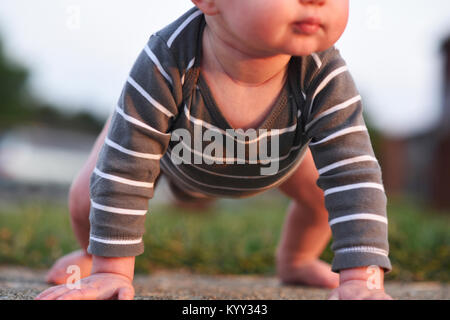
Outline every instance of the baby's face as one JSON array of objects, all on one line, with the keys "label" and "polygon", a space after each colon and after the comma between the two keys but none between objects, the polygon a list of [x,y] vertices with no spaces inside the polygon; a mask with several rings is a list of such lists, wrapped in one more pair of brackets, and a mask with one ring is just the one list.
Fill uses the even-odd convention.
[{"label": "baby's face", "polygon": [[349,7],[349,0],[214,0],[219,14],[211,16],[218,31],[224,32],[247,47],[262,53],[275,54],[286,54],[298,56],[304,56],[328,49],[338,40],[344,31],[347,24]]}]

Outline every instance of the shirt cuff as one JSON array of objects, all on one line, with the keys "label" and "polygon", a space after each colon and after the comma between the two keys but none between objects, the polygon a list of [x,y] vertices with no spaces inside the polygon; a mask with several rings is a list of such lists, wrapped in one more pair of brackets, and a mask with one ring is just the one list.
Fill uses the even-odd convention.
[{"label": "shirt cuff", "polygon": [[345,269],[361,267],[369,266],[374,265],[384,269],[385,273],[389,273],[392,269],[390,260],[386,254],[382,254],[378,252],[363,252],[354,250],[353,252],[350,247],[350,250],[346,251],[347,250],[336,250],[334,258],[332,262],[332,271],[338,273],[341,269]]},{"label": "shirt cuff", "polygon": [[91,236],[91,238],[87,250],[88,253],[96,256],[107,257],[127,257],[138,256],[144,252],[144,245],[142,239],[139,243],[129,244],[111,244],[93,240]]}]

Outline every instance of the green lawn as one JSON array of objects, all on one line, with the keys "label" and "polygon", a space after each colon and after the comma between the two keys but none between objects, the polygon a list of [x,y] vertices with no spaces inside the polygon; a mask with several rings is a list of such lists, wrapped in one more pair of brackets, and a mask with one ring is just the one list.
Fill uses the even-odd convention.
[{"label": "green lawn", "polygon": [[[274,274],[274,254],[288,203],[286,199],[263,195],[245,200],[221,201],[216,208],[207,212],[199,213],[183,213],[170,206],[150,206],[150,213],[147,217],[147,231],[145,237],[146,252],[137,258],[136,265],[137,272],[145,273],[160,268],[186,268],[193,271],[211,274],[218,273],[240,274],[247,273]],[[389,223],[390,256],[394,269],[386,278],[390,280],[421,280],[450,281],[450,213],[435,213],[408,202],[396,200],[390,202],[388,207]],[[67,207],[62,206],[35,203],[0,209],[0,264],[22,265],[41,268],[51,266],[52,262],[62,255],[78,248],[70,226]],[[331,263],[332,253],[328,247],[321,257]]]}]

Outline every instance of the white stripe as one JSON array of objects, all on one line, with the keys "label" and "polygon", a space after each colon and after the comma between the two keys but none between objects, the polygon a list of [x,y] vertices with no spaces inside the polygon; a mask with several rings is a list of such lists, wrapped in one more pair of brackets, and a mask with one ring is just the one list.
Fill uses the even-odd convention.
[{"label": "white stripe", "polygon": [[313,124],[322,118],[330,114],[335,112],[346,108],[361,100],[361,96],[359,95],[333,107],[328,109],[320,114],[305,126],[305,130],[307,131]]},{"label": "white stripe", "polygon": [[302,113],[301,110],[298,110],[297,114],[297,118],[299,118],[300,117]]},{"label": "white stripe", "polygon": [[324,195],[326,196],[335,193],[354,189],[367,188],[375,188],[380,190],[384,192],[384,188],[383,185],[376,183],[367,182],[365,183],[359,183],[341,186],[328,189],[324,191]]},{"label": "white stripe", "polygon": [[[192,58],[188,64],[188,65],[185,72],[182,76],[181,81],[182,85],[184,85],[185,79],[186,74],[189,69],[191,69],[195,62],[195,58],[196,57]],[[198,90],[198,85],[197,88]]]},{"label": "white stripe", "polygon": [[[206,187],[208,188],[219,189],[231,190],[238,191],[244,191],[261,190],[258,188],[239,188],[227,187],[219,185],[212,185],[200,182],[198,179],[195,179],[191,177],[185,173],[176,165],[172,166],[174,168],[185,177],[193,182]],[[166,166],[162,161],[161,163],[162,167],[169,171],[172,175],[178,176],[180,176],[173,172],[173,169],[168,166]],[[208,192],[203,192],[211,195],[215,195],[215,194]],[[179,183],[187,183],[181,180],[181,178]]]},{"label": "white stripe", "polygon": [[169,83],[173,86],[173,82],[169,75],[167,73],[163,68],[160,62],[156,56],[147,45],[144,50],[146,50],[145,51],[149,57],[157,67],[161,74],[167,79]]},{"label": "white stripe", "polygon": [[308,115],[311,113],[315,98],[326,86],[332,80],[337,76],[342,73],[347,71],[348,69],[348,67],[347,66],[343,66],[339,68],[330,73],[320,84],[315,91],[314,96],[313,94],[312,100],[310,106]]},{"label": "white stripe", "polygon": [[320,175],[324,173],[334,169],[342,166],[359,162],[367,161],[371,161],[378,162],[376,158],[371,156],[365,155],[367,156],[360,156],[340,161],[334,163],[324,167],[318,170],[319,174]]},{"label": "white stripe", "polygon": [[301,92],[303,97],[306,101],[306,94],[302,91]]},{"label": "white stripe", "polygon": [[367,246],[357,246],[355,247],[351,247],[339,249],[334,252],[337,253],[342,253],[357,252],[372,253],[382,255],[387,257],[388,256],[388,252],[385,250],[379,248]]},{"label": "white stripe", "polygon": [[105,179],[106,179],[133,186],[140,187],[149,188],[153,188],[153,183],[138,181],[128,179],[105,173],[101,171],[97,168],[95,168],[94,171],[97,175]]},{"label": "white stripe", "polygon": [[195,62],[195,56],[189,63],[187,67],[186,71],[193,67],[193,66]]},{"label": "white stripe", "polygon": [[148,159],[153,160],[159,160],[162,156],[162,154],[152,154],[136,152],[125,148],[116,143],[112,141],[107,137],[106,136],[105,142],[106,144],[115,149],[122,152],[136,157]]},{"label": "white stripe", "polygon": [[199,10],[195,12],[184,21],[176,30],[171,36],[168,41],[167,44],[169,48],[170,48],[174,41],[177,37],[184,29],[190,22],[198,16],[202,14],[203,13]]},{"label": "white stripe", "polygon": [[342,73],[348,71],[348,67],[347,66],[343,66],[339,68],[338,68],[329,74],[320,84],[317,88],[313,96],[313,101],[315,98],[327,84],[337,76]]},{"label": "white stripe", "polygon": [[322,63],[319,56],[316,53],[312,53],[311,55],[313,58],[318,68],[320,69],[322,65]]},{"label": "white stripe", "polygon": [[174,117],[174,114],[172,113],[163,106],[148,94],[131,76],[128,79],[128,81],[140,94],[154,106],[160,111],[169,117]]},{"label": "white stripe", "polygon": [[311,142],[310,145],[311,146],[317,145],[323,143],[341,136],[356,132],[367,131],[367,129],[364,125],[362,126],[355,126],[344,129],[341,130],[334,133],[319,141],[315,142]]},{"label": "white stripe", "polygon": [[381,222],[387,224],[388,222],[386,217],[374,214],[365,213],[362,213],[358,214],[354,214],[336,218],[329,221],[329,225],[331,226],[338,223],[350,221],[355,220],[372,220]]},{"label": "white stripe", "polygon": [[170,134],[159,131],[152,127],[151,127],[144,123],[124,113],[124,111],[118,106],[116,106],[116,110],[118,114],[119,114],[127,121],[134,124],[144,128],[155,133],[167,136],[170,136]]},{"label": "white stripe", "polygon": [[103,243],[108,244],[125,245],[138,244],[142,242],[142,238],[135,239],[131,240],[122,240],[106,239],[95,237],[97,236],[90,235],[90,239],[95,241]]},{"label": "white stripe", "polygon": [[237,137],[228,133],[228,132],[202,120],[198,119],[190,114],[190,111],[185,104],[184,112],[188,120],[193,123],[215,131],[234,139],[237,143],[246,144],[257,142],[261,139],[267,136],[274,136],[283,134],[289,132],[295,131],[297,124],[295,124],[289,127],[280,129],[273,129],[269,131],[268,130],[263,133],[256,138],[252,140],[245,141],[237,139]]},{"label": "white stripe", "polygon": [[113,213],[128,215],[145,215],[147,212],[147,210],[140,210],[128,209],[106,206],[96,203],[91,199],[91,203],[92,207],[93,207],[100,210]]}]

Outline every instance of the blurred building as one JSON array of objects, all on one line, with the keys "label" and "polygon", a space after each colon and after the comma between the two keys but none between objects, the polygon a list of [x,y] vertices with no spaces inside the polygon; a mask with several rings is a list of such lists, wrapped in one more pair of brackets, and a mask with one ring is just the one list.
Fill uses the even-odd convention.
[{"label": "blurred building", "polygon": [[95,136],[85,133],[42,126],[25,125],[12,128],[0,133],[0,202],[3,207],[9,204],[42,201],[59,202],[65,205],[70,183],[73,179],[88,157],[91,148],[94,142]]},{"label": "blurred building", "polygon": [[445,71],[444,82],[444,97],[442,117],[438,132],[436,137],[437,143],[432,164],[432,201],[438,207],[450,208],[450,36],[444,43],[442,48],[445,59],[444,73]]},{"label": "blurred building", "polygon": [[95,136],[78,132],[39,126],[25,126],[14,128],[4,133],[0,138],[0,182],[6,180],[20,183],[69,185],[88,157],[91,148],[95,140]]},{"label": "blurred building", "polygon": [[442,109],[440,120],[435,127],[427,131],[419,133],[409,137],[392,137],[384,136],[382,140],[380,161],[383,171],[383,179],[388,195],[393,196],[406,194],[423,201],[438,209],[450,209],[450,37],[442,44],[442,50],[444,62],[444,75]]},{"label": "blurred building", "polygon": [[[0,134],[0,204],[3,206],[8,203],[43,201],[66,203],[69,187],[77,173],[82,167],[88,158],[97,136],[79,131],[68,130],[42,126],[28,126],[16,127]],[[163,178],[158,185],[151,203],[172,203],[171,192],[166,182]]]}]

